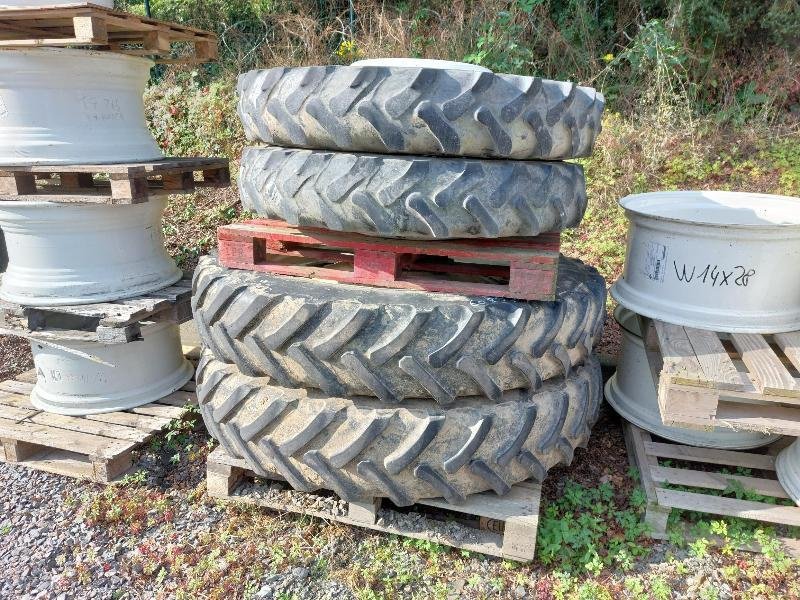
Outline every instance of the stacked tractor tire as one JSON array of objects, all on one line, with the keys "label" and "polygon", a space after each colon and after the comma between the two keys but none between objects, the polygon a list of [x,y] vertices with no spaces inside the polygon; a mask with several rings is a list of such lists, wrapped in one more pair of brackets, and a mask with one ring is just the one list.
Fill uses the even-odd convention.
[{"label": "stacked tractor tire", "polygon": [[[606,289],[601,275],[579,261],[560,257],[552,302],[355,285],[311,277],[291,277],[223,267],[215,256],[202,259],[194,278],[193,312],[205,346],[197,376],[200,405],[207,427],[230,454],[244,458],[256,474],[279,474],[298,490],[330,489],[349,501],[386,497],[401,507],[425,498],[442,497],[455,505],[471,494],[492,490],[501,495],[525,479],[543,480],[552,466],[571,463],[575,449],[586,444],[603,398],[600,367],[592,352],[604,324]],[[351,65],[269,69],[241,75],[239,112],[252,146],[244,152],[239,183],[244,206],[261,217],[282,221],[289,227],[314,228],[393,239],[444,240],[456,238],[502,248],[505,238],[531,238],[578,225],[587,206],[582,166],[561,160],[589,155],[600,128],[604,98],[594,90],[569,83],[502,74],[456,63],[384,60]]]}]

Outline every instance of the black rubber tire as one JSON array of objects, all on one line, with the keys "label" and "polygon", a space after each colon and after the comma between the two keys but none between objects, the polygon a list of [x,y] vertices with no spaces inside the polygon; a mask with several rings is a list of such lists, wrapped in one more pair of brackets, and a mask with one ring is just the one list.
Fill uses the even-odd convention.
[{"label": "black rubber tire", "polygon": [[315,66],[311,67],[282,67],[248,72],[240,76],[238,84],[240,116],[248,139],[278,146],[377,153],[489,157],[529,160],[556,160],[588,156],[600,131],[604,99],[596,90],[569,83],[515,75],[442,69],[359,66]]},{"label": "black rubber tire", "polygon": [[239,187],[244,207],[264,217],[281,219],[297,226],[321,227],[332,230],[404,238],[450,238],[532,236],[578,226],[586,210],[586,187],[582,166],[573,163],[534,161],[507,161],[409,156],[391,156],[269,147],[247,147],[242,156]]},{"label": "black rubber tire", "polygon": [[201,260],[194,276],[193,311],[202,340],[220,360],[236,365],[248,376],[270,376],[282,387],[316,387],[334,396],[370,395],[392,404],[407,398],[434,398],[445,406],[454,402],[457,397],[479,395],[499,401],[505,389],[538,388],[543,380],[562,375],[584,362],[602,331],[606,293],[605,282],[595,270],[578,261],[561,258],[556,302],[534,302],[368,287],[222,268],[212,256]]},{"label": "black rubber tire", "polygon": [[509,392],[500,404],[473,399],[446,410],[429,400],[415,400],[400,408],[390,408],[371,398],[338,399],[315,391],[286,389],[270,385],[270,380],[243,376],[234,366],[218,361],[206,350],[197,369],[199,406],[208,429],[228,453],[245,459],[253,471],[266,478],[279,474],[296,489],[306,492],[325,487],[350,501],[386,496],[402,507],[424,498],[442,497],[454,504],[462,503],[467,495],[492,489],[502,496],[516,483],[531,478],[541,481],[552,466],[571,463],[575,448],[586,445],[603,396],[599,363],[593,358],[567,378],[550,381],[537,393]]}]

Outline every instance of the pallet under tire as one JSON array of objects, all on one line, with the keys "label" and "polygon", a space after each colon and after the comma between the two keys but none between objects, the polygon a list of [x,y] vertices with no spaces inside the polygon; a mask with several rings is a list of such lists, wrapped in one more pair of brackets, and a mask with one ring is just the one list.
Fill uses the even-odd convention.
[{"label": "pallet under tire", "polygon": [[[476,239],[435,241],[387,239],[351,233],[344,233],[312,228],[295,228],[281,221],[254,220],[219,227],[218,232],[219,260],[221,265],[230,268],[380,287],[530,300],[555,301],[560,251],[560,233],[550,233],[531,238],[508,238],[501,241]],[[505,281],[495,284],[494,279]]]},{"label": "pallet under tire", "polygon": [[[667,528],[671,510],[684,510],[722,516],[734,517],[796,527],[800,526],[800,507],[780,505],[708,494],[709,490],[723,491],[733,484],[778,500],[792,500],[775,477],[775,456],[783,445],[780,439],[763,454],[750,451],[736,451],[694,447],[666,441],[654,441],[653,435],[626,421],[622,423],[630,465],[638,470],[647,501],[644,521],[650,528],[650,535],[655,539],[668,539]],[[719,472],[722,467],[739,467],[765,472],[765,477],[747,476]],[[796,557],[800,557],[800,540],[789,538],[779,538],[785,549]],[[704,469],[699,470],[684,466],[662,466],[658,460],[686,462],[702,465]],[[669,485],[689,487],[694,491],[670,490]]]},{"label": "pallet under tire", "polygon": [[[106,484],[120,480],[134,465],[134,451],[166,428],[169,423],[185,414],[186,407],[197,404],[194,381],[190,381],[180,390],[145,406],[118,412],[81,417],[70,417],[43,412],[32,406],[29,396],[36,381],[36,371],[28,371],[15,379],[0,383],[0,462],[24,466],[36,470]],[[199,348],[183,347],[188,359],[196,361],[199,356]]]},{"label": "pallet under tire", "polygon": [[[238,486],[245,480],[252,480],[256,477],[244,460],[231,457],[220,447],[207,456],[207,492],[210,497],[238,503],[260,506],[282,513],[291,512],[404,537],[429,541],[461,549],[529,564],[534,559],[540,510],[541,485],[530,482],[516,484],[505,497],[496,497],[492,491],[470,496],[465,504],[453,506],[440,499],[418,501],[415,508],[434,507],[449,519],[457,520],[465,515],[472,516],[481,528],[464,526],[467,540],[434,530],[421,530],[407,526],[394,526],[382,513],[393,510],[381,498],[363,502],[342,502],[347,506],[343,514],[323,511],[299,504],[271,501],[252,493],[238,492]],[[296,498],[301,497],[312,501],[323,496],[319,494],[291,490],[291,494]],[[283,481],[279,474],[273,474],[273,480]]]}]

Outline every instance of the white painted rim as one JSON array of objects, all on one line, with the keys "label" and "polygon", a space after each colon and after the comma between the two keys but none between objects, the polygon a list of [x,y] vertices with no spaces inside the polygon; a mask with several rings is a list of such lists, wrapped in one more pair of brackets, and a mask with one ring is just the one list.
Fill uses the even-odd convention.
[{"label": "white painted rim", "polygon": [[623,276],[612,286],[611,295],[623,306],[639,314],[678,325],[734,333],[778,333],[800,329],[800,199],[783,196],[713,191],[705,192],[682,191],[641,194],[624,198],[620,201],[630,222]]},{"label": "white painted rim", "polygon": [[776,458],[776,474],[781,485],[795,503],[800,507],[800,439],[797,440],[778,454]]},{"label": "white painted rim", "polygon": [[619,322],[623,332],[623,347],[617,371],[606,384],[605,389],[606,400],[618,414],[635,425],[659,437],[687,445],[723,449],[752,449],[770,444],[782,436],[776,435],[767,435],[756,432],[740,431],[724,428],[716,428],[712,431],[704,432],[664,425],[660,416],[657,393],[647,361],[642,339],[638,333],[638,324],[634,313],[619,307],[615,312],[615,319]]},{"label": "white painted rim", "polygon": [[43,47],[39,48],[7,48],[0,50],[0,165],[96,164],[157,160],[164,157],[147,127],[144,112],[143,94],[154,62],[147,59],[110,52]]},{"label": "white painted rim", "polygon": [[83,205],[37,202],[0,202],[0,225],[4,231],[9,263],[0,285],[0,298],[15,303],[37,306],[65,306],[124,299],[161,289],[181,280],[183,273],[165,251],[161,219],[167,201],[164,197],[133,205]]},{"label": "white painted rim", "polygon": [[423,68],[445,70],[457,70],[477,72],[486,72],[491,73],[492,71],[485,67],[468,63],[433,59],[403,58],[377,58],[375,59],[364,59],[353,62],[351,66],[376,67],[405,68]]},{"label": "white painted rim", "polygon": [[[41,344],[33,339],[31,343],[37,374],[37,383],[30,397],[35,407],[48,412],[72,416],[81,416],[126,410],[153,402],[182,388],[193,376],[193,366],[183,357],[178,326],[171,324],[158,324],[145,329],[142,341],[112,345],[84,342],[63,341]],[[108,364],[103,364],[70,351],[71,350],[86,354]],[[53,343],[61,344],[65,349],[53,348]]]},{"label": "white painted rim", "polygon": [[633,215],[684,225],[718,228],[752,230],[795,229],[800,231],[800,198],[785,196],[739,192],[715,191],[667,191],[631,195],[623,198],[618,202],[624,209]]}]

